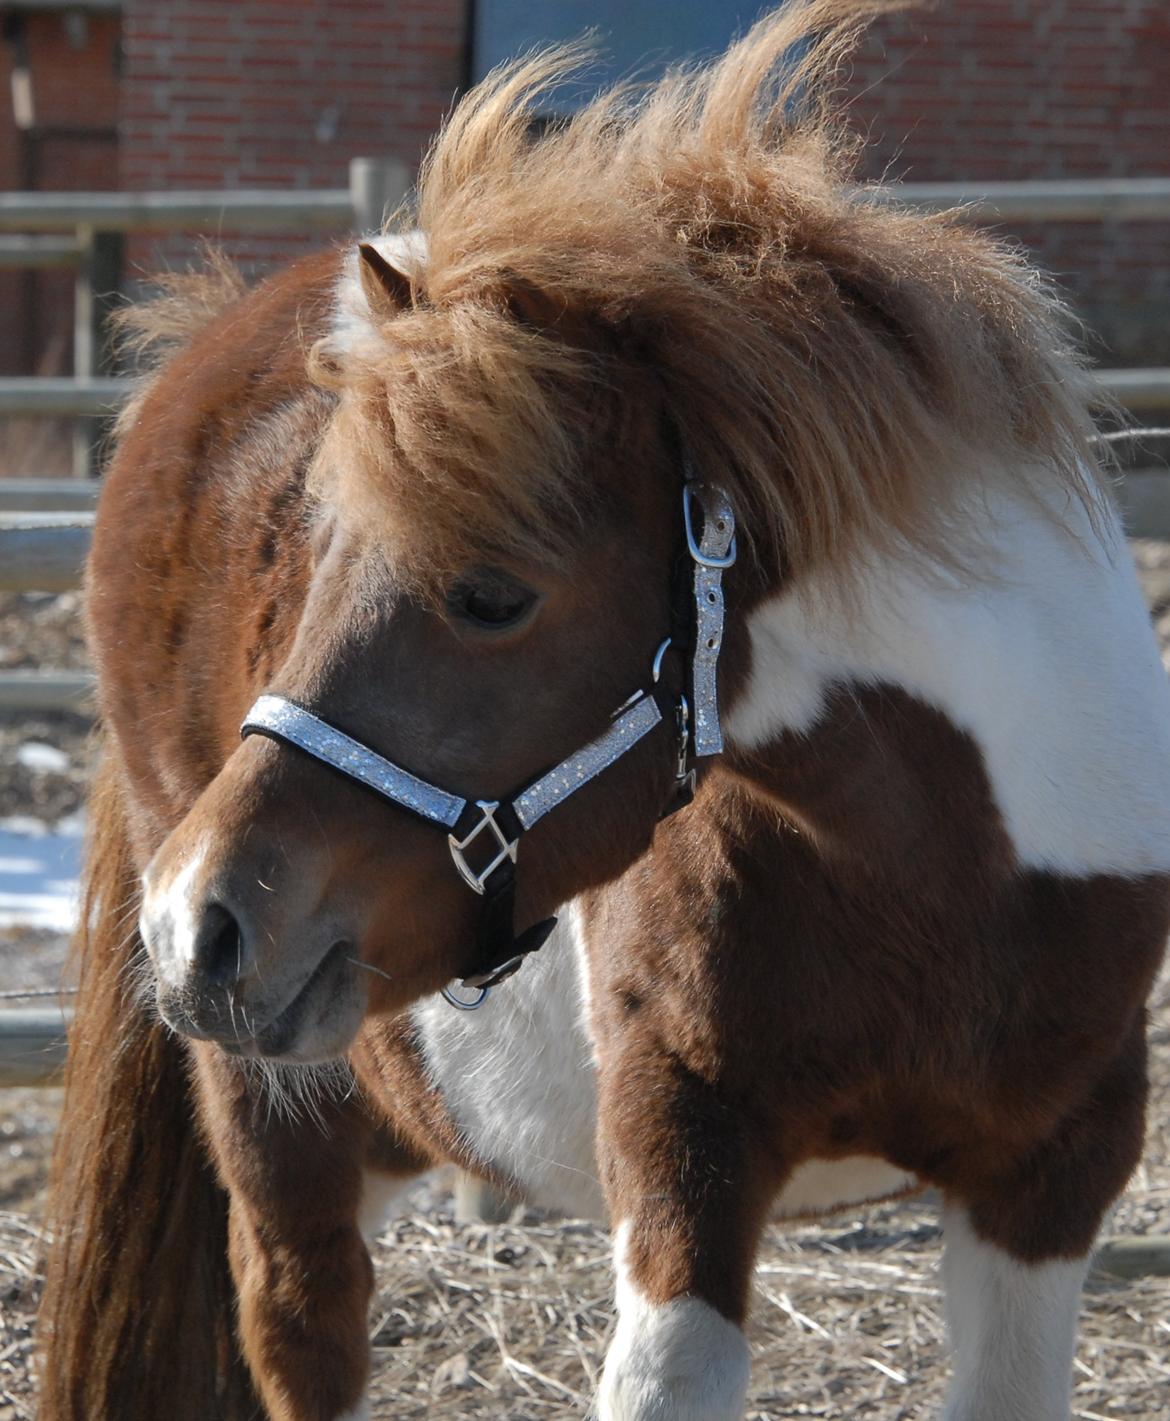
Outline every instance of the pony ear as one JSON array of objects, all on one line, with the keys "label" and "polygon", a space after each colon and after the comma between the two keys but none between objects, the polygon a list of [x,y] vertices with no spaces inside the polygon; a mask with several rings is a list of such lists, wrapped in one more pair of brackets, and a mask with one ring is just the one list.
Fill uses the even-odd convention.
[{"label": "pony ear", "polygon": [[567,319],[567,307],[563,299],[553,297],[524,278],[508,273],[505,277],[501,295],[509,314],[520,324],[547,333],[552,332]]},{"label": "pony ear", "polygon": [[359,275],[363,293],[373,316],[391,317],[407,307],[413,302],[410,279],[390,264],[372,244],[364,242],[359,244]]}]

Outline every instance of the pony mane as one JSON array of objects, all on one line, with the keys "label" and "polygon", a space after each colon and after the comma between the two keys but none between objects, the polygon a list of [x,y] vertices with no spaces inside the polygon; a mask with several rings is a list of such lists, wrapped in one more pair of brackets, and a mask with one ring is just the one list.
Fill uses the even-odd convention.
[{"label": "pony mane", "polygon": [[387,543],[397,572],[421,584],[501,550],[554,563],[566,553],[590,495],[590,458],[600,419],[653,388],[704,475],[724,484],[736,505],[745,542],[797,575],[884,542],[950,562],[958,558],[955,509],[996,479],[1019,486],[1052,481],[1099,507],[1087,378],[1074,352],[1061,303],[1016,250],[961,225],[961,214],[924,214],[860,195],[851,183],[857,143],[845,130],[835,80],[870,16],[903,6],[878,0],[798,0],[761,21],[712,65],[674,69],[652,86],[617,85],[568,120],[536,132],[557,91],[589,56],[581,45],[535,54],[496,71],[457,105],[422,168],[415,211],[398,215],[399,230],[416,222],[427,242],[426,264],[412,269],[410,304],[322,341],[310,357],[311,376],[341,397],[312,474],[318,493]]},{"label": "pony mane", "polygon": [[188,342],[224,310],[246,293],[246,283],[243,275],[222,249],[206,243],[201,249],[199,268],[191,271],[158,273],[150,278],[151,295],[112,312],[110,320],[119,350],[148,368],[159,365],[175,350]]},{"label": "pony mane", "polygon": [[150,278],[150,295],[111,311],[108,321],[118,355],[141,377],[131,395],[119,411],[113,424],[117,438],[133,427],[147,393],[169,358],[177,353],[218,316],[247,292],[244,276],[222,249],[208,242],[201,247],[199,268],[190,271],[157,273]]}]

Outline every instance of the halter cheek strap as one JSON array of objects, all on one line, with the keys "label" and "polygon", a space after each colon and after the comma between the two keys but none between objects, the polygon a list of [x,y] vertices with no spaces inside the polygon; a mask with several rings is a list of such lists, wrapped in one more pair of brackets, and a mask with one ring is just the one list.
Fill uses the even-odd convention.
[{"label": "halter cheek strap", "polygon": [[[513,921],[518,843],[522,835],[586,784],[593,781],[673,712],[678,739],[674,787],[664,815],[685,806],[693,795],[695,772],[690,760],[722,751],[715,676],[723,631],[722,572],[735,561],[735,524],[729,500],[719,488],[693,479],[688,469],[683,491],[683,525],[690,576],[675,600],[671,637],[662,643],[654,660],[651,688],[636,691],[618,710],[605,731],[506,800],[470,800],[441,789],[382,756],[287,698],[262,694],[241,725],[241,736],[259,734],[296,748],[371,789],[384,798],[448,832],[448,844],[455,867],[466,884],[484,899],[477,928],[477,971],[462,980],[480,995],[467,1001],[444,989],[446,1000],[465,1010],[481,1005],[492,987],[520,968],[526,955],[541,948],[557,922],[549,917],[516,936]],[[686,688],[674,699],[660,685],[660,671],[668,647],[687,657]]]}]

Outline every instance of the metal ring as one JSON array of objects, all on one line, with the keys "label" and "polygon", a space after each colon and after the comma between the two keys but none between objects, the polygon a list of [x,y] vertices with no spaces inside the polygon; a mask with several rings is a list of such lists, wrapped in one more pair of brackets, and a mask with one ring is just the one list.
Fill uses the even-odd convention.
[{"label": "metal ring", "polygon": [[480,995],[473,1001],[467,1001],[457,997],[450,987],[443,987],[440,991],[440,995],[453,1007],[458,1010],[470,1012],[476,1010],[484,1004],[490,994],[491,987],[484,987],[477,989]]},{"label": "metal ring", "polygon": [[667,651],[672,646],[672,638],[668,636],[658,647],[652,662],[652,681],[655,685],[659,682],[664,658]]}]

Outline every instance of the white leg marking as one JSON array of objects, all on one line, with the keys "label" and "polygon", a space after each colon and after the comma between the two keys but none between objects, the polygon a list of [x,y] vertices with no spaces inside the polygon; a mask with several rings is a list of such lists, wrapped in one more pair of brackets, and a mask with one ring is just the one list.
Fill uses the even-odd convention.
[{"label": "white leg marking", "polygon": [[1088,1259],[1025,1264],[977,1238],[963,1209],[948,1205],[943,1214],[946,1239],[943,1266],[947,1316],[954,1354],[954,1373],[944,1421],[1069,1421],[1071,1376],[1081,1289],[1088,1264]]},{"label": "white leg marking", "polygon": [[363,1185],[358,1220],[359,1228],[368,1245],[374,1241],[394,1212],[394,1206],[415,1180],[384,1175],[372,1170],[363,1170]]},{"label": "white leg marking", "polygon": [[598,1401],[599,1421],[740,1421],[744,1414],[750,1367],[749,1349],[742,1331],[701,1299],[680,1298],[659,1306],[644,1300],[629,1278],[624,1261],[628,1224],[619,1228],[615,1248],[619,1323],[607,1355]]}]

